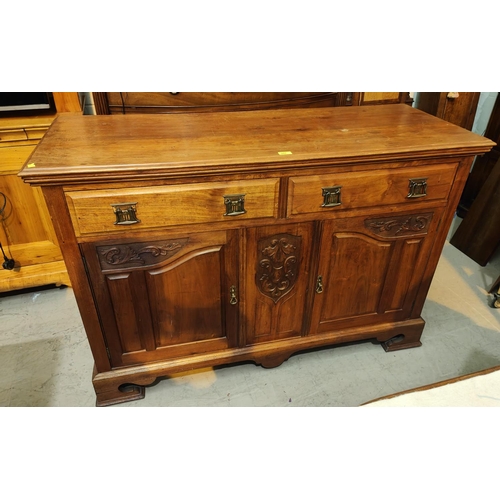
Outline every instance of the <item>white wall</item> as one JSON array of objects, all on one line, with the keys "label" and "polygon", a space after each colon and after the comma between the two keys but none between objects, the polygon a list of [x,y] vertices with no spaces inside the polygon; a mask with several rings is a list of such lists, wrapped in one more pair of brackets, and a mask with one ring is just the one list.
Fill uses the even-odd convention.
[{"label": "white wall", "polygon": [[499,92],[481,92],[479,101],[473,126],[472,131],[480,135],[484,135],[489,119],[497,97]]},{"label": "white wall", "polygon": [[93,103],[92,93],[90,92],[79,92],[80,101],[83,103],[83,114],[86,115],[91,115],[95,114],[94,101]]}]

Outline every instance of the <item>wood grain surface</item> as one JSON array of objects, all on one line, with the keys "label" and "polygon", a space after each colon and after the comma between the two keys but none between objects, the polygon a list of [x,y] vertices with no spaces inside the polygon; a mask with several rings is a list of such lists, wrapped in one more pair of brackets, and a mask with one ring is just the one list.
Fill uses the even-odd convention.
[{"label": "wood grain surface", "polygon": [[[144,388],[126,389],[127,384],[148,385],[158,377],[190,369],[248,360],[274,368],[300,350],[363,340],[377,340],[388,352],[420,346],[423,327],[422,308],[474,155],[489,151],[494,142],[402,104],[395,105],[176,115],[59,116],[20,174],[24,180],[42,188],[68,269],[96,365],[93,380],[99,406],[144,397]],[[230,217],[224,215],[224,195],[246,193],[244,214]],[[322,188],[332,184],[343,185],[343,205],[322,208]],[[116,222],[135,222],[117,229],[112,203],[136,204],[137,211]],[[428,179],[425,197],[408,198],[413,179]]]},{"label": "wood grain surface", "polygon": [[488,151],[493,145],[492,141],[403,104],[392,105],[340,108],[329,108],[176,115],[150,115],[82,116],[69,114],[59,116],[42,140],[40,144],[19,175],[31,183],[86,182],[98,174],[101,181],[122,179],[125,171],[129,180],[154,175],[173,175],[182,171],[200,175],[211,172],[260,171],[271,165],[275,167],[329,162],[334,165],[339,163],[398,158],[416,158],[465,154],[478,154]]}]

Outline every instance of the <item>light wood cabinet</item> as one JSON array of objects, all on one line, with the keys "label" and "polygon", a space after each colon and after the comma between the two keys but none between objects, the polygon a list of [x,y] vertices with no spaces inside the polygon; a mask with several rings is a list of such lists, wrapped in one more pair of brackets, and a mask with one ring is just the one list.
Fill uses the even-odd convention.
[{"label": "light wood cabinet", "polygon": [[45,136],[31,160],[36,165],[19,173],[26,182],[42,188],[60,240],[95,362],[93,381],[99,406],[145,397],[145,388],[157,378],[185,370],[251,360],[266,367],[276,367],[294,353],[306,349],[363,340],[378,341],[388,351],[420,346],[424,323],[421,312],[458,200],[474,156],[490,150],[493,142],[405,105],[397,105],[198,114],[60,117]]},{"label": "light wood cabinet", "polygon": [[[12,270],[0,268],[0,292],[7,292],[20,289],[50,285],[70,285],[70,281],[43,195],[40,188],[31,189],[16,176],[56,117],[52,115],[0,118],[0,192],[6,197],[0,196],[0,209],[5,204],[4,211],[0,215],[0,241],[8,257],[14,259],[16,265]],[[57,113],[81,111],[77,93],[61,92],[53,94]]]}]

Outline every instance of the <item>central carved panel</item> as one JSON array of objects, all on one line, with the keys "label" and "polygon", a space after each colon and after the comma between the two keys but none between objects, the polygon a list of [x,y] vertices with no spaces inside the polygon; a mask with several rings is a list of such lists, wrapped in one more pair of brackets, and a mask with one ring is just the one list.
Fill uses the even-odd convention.
[{"label": "central carved panel", "polygon": [[271,237],[261,239],[258,243],[258,257],[256,277],[256,283],[262,293],[270,298],[276,303],[278,300],[291,291],[297,280],[301,249],[301,237],[288,234],[279,234]]}]

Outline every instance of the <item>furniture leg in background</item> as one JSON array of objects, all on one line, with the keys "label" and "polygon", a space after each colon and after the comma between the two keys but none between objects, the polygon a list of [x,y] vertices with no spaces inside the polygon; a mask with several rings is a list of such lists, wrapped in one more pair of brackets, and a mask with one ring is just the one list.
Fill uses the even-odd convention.
[{"label": "furniture leg in background", "polygon": [[490,294],[493,294],[494,298],[492,303],[492,307],[496,308],[500,308],[500,275],[494,284],[489,291]]}]

